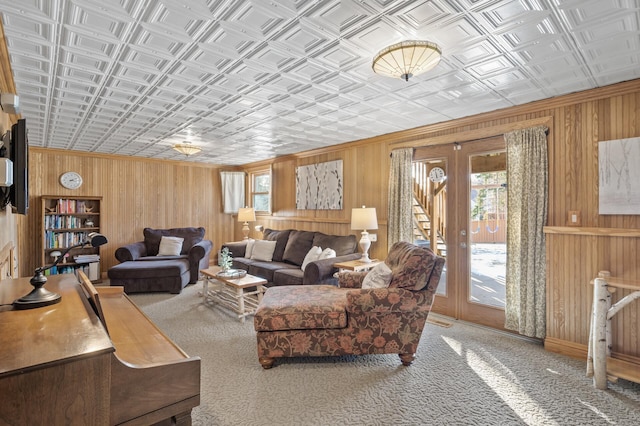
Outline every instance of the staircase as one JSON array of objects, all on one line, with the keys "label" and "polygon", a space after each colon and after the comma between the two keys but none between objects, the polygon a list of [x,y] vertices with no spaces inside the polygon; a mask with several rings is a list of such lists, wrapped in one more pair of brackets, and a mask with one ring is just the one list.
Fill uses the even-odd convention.
[{"label": "staircase", "polygon": [[428,178],[428,172],[435,165],[425,162],[413,162],[413,203],[412,207],[413,215],[413,226],[414,242],[418,245],[423,245],[432,248],[436,254],[446,257],[446,181],[439,183],[431,182]]},{"label": "staircase", "polygon": [[[430,247],[431,224],[430,218],[425,209],[419,202],[414,195],[412,208],[413,214],[413,240],[416,245]],[[436,228],[436,254],[442,256],[446,256],[446,242],[440,232]]]}]

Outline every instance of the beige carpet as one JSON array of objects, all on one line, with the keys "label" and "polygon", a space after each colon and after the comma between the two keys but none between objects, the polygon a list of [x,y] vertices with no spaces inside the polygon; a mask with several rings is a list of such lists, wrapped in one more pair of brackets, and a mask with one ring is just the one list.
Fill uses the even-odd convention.
[{"label": "beige carpet", "polygon": [[203,306],[199,295],[200,285],[190,285],[180,295],[160,294],[133,295],[133,299],[159,327],[189,354],[200,356],[202,361],[201,405],[193,411],[194,425],[297,425],[635,425],[640,425],[640,385],[622,381],[604,392],[594,389],[590,379],[585,377],[585,366],[583,362],[547,352],[539,345],[523,339],[435,316],[439,321],[453,323],[449,328],[427,323],[415,363],[404,368],[396,355],[286,359],[270,370],[263,370],[257,360],[252,320],[242,324],[223,308]]}]

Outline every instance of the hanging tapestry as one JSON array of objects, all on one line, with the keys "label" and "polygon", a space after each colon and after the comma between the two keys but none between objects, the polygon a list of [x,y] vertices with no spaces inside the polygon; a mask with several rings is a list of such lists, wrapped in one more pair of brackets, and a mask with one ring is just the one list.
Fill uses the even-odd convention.
[{"label": "hanging tapestry", "polygon": [[304,210],[341,210],[343,207],[343,164],[342,160],[338,160],[328,162],[312,164],[312,165],[296,167],[296,208]]}]

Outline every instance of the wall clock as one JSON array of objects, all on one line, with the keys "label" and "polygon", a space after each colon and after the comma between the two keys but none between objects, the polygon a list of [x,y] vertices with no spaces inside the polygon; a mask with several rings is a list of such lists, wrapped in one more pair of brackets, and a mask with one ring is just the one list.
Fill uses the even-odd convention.
[{"label": "wall clock", "polygon": [[60,177],[60,184],[64,187],[68,189],[78,189],[82,185],[83,181],[82,177],[76,172],[70,172],[72,171],[63,173]]},{"label": "wall clock", "polygon": [[442,168],[438,167],[434,167],[429,173],[429,178],[432,182],[439,183],[444,181],[446,176],[445,172]]}]

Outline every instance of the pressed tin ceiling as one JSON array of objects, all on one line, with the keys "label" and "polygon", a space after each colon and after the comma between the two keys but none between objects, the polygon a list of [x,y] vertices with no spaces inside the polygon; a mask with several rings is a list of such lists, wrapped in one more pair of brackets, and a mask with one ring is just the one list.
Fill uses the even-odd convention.
[{"label": "pressed tin ceiling", "polygon": [[[27,119],[31,146],[166,159],[177,159],[226,165],[238,165],[426,125],[640,77],[640,2],[636,0],[441,0],[402,1],[376,0],[311,1],[305,0],[0,0],[0,9],[23,118]],[[442,59],[436,68],[407,82],[377,75],[371,69],[373,56],[387,46],[407,39],[428,40],[442,47]],[[187,140],[203,149],[200,153],[187,158],[170,148]]]}]

